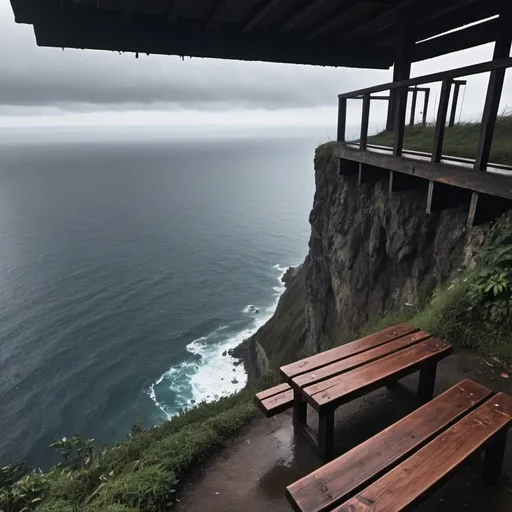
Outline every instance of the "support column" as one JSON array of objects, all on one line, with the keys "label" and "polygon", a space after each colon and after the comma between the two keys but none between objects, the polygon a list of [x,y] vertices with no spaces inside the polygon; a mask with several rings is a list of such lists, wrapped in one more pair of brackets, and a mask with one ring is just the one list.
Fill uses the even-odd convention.
[{"label": "support column", "polygon": [[449,120],[449,124],[448,122],[449,127],[453,127],[455,123],[456,114],[459,94],[461,83],[460,81],[454,81],[453,84],[454,88],[453,93],[451,109]]},{"label": "support column", "polygon": [[346,124],[347,102],[347,98],[339,98],[338,116],[337,137],[337,142],[345,142]]},{"label": "support column", "polygon": [[[401,18],[398,24],[398,33],[393,72],[393,82],[401,81],[410,78],[411,61],[411,56],[414,45],[414,36],[413,32],[414,16],[414,11],[410,7],[403,10],[400,15]],[[390,94],[386,126],[386,130],[391,131],[397,128],[397,114],[400,92],[396,89],[391,89]],[[405,102],[407,102],[407,92],[405,92]],[[405,122],[405,110],[404,112],[404,124]]]},{"label": "support column", "polygon": [[417,100],[417,93],[418,95],[417,87],[415,86],[412,92],[412,100],[411,107],[410,120],[409,125],[414,127],[415,121],[416,106]]},{"label": "support column", "polygon": [[[491,71],[490,74],[482,120],[479,139],[474,167],[474,170],[485,171],[489,160],[496,120],[498,112],[506,69],[504,68]],[[510,53],[512,38],[512,32],[510,29],[510,23],[512,23],[512,13],[500,14],[500,27],[494,50],[493,60],[508,57]]]},{"label": "support column", "polygon": [[452,79],[447,79],[443,80],[436,122],[436,127],[433,151],[432,154],[432,162],[441,162],[444,135],[449,102]]}]

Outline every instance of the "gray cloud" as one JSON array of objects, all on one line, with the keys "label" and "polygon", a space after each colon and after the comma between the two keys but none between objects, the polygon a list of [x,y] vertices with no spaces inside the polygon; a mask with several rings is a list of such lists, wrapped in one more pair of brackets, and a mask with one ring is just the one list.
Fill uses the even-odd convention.
[{"label": "gray cloud", "polygon": [[[105,52],[37,48],[31,26],[15,24],[9,2],[0,4],[0,44],[3,49],[0,73],[0,115],[27,115],[27,106],[36,116],[38,111],[50,109],[79,112],[102,110],[120,110],[132,108],[148,110],[183,109],[224,110],[247,108],[261,108],[273,110],[283,108],[335,106],[338,93],[390,81],[391,71],[343,69],[203,59],[182,59],[166,56],[142,56],[137,60],[134,55]],[[491,44],[468,51],[413,65],[414,76],[489,59],[492,51]],[[473,118],[481,112],[487,77],[470,79],[465,100],[464,117]],[[512,105],[512,87],[506,85],[502,105]]]}]

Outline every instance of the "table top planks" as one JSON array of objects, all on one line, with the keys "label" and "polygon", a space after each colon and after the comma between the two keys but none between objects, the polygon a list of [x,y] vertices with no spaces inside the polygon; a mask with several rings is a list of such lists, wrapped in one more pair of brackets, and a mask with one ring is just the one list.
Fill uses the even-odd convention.
[{"label": "table top planks", "polygon": [[438,361],[451,353],[452,349],[450,344],[435,338],[432,338],[358,368],[304,388],[302,392],[304,397],[315,409],[319,411],[327,406],[335,406],[353,398],[358,394],[368,392],[374,386],[378,386],[387,379],[396,377],[405,372],[409,372],[431,361]]},{"label": "table top planks", "polygon": [[423,331],[420,331],[398,338],[392,341],[358,354],[306,373],[293,378],[290,383],[293,388],[298,390],[324,380],[331,378],[369,363],[430,338],[429,334]]},{"label": "table top planks", "polygon": [[300,512],[327,512],[378,478],[387,470],[391,469],[468,413],[472,411],[491,396],[491,391],[483,386],[472,381],[466,380],[459,383],[409,415],[343,455],[287,487],[286,494],[294,509]]},{"label": "table top planks", "polygon": [[447,477],[473,454],[481,450],[489,440],[512,422],[512,398],[502,393],[499,393],[472,412],[374,483],[340,506],[334,509],[333,512],[400,512],[413,504],[432,489],[440,481]]},{"label": "table top planks", "polygon": [[368,350],[408,334],[418,331],[418,329],[409,324],[401,324],[352,342],[301,360],[285,366],[281,367],[281,375],[286,382],[290,383],[292,378],[305,373]]}]

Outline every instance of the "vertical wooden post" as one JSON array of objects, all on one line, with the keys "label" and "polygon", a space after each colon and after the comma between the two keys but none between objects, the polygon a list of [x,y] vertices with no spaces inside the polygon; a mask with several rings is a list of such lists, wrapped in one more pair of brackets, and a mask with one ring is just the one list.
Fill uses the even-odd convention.
[{"label": "vertical wooden post", "polygon": [[416,85],[412,91],[412,101],[411,105],[410,122],[410,126],[414,126],[415,122],[416,105],[417,101],[417,95],[418,93]]},{"label": "vertical wooden post", "polygon": [[338,115],[337,138],[337,142],[345,142],[346,130],[346,120],[347,102],[347,98],[339,98]]},{"label": "vertical wooden post", "polygon": [[445,79],[442,83],[441,93],[439,103],[436,125],[434,144],[432,155],[432,162],[440,162],[441,160],[443,146],[443,142],[445,129],[450,95],[451,83],[452,83],[451,79]]},{"label": "vertical wooden post", "polygon": [[363,95],[362,110],[361,130],[360,137],[360,148],[363,152],[367,147],[368,131],[369,123],[370,101],[370,93]]},{"label": "vertical wooden post", "polygon": [[[410,78],[411,61],[411,53],[414,46],[413,26],[414,24],[414,13],[412,5],[403,9],[400,13],[400,19],[397,25],[398,31],[393,72],[393,82],[401,81]],[[395,89],[391,89],[388,110],[386,129],[390,131],[399,128],[397,113],[400,109],[400,90]],[[407,102],[407,91],[405,94],[405,102]],[[404,113],[404,124],[405,122],[405,111]],[[399,153],[401,155],[401,148]]]},{"label": "vertical wooden post", "polygon": [[435,385],[437,366],[437,362],[433,363],[429,363],[420,370],[420,374],[418,390],[418,397],[425,403],[429,401],[433,398]]},{"label": "vertical wooden post", "polygon": [[293,415],[293,419],[295,424],[301,425],[305,425],[307,422],[307,402],[304,401],[301,392],[294,389],[294,396]]},{"label": "vertical wooden post", "polygon": [[426,127],[427,121],[427,114],[428,110],[430,93],[430,89],[426,89],[424,92],[424,104],[423,109],[422,126]]},{"label": "vertical wooden post", "polygon": [[451,110],[449,120],[449,124],[448,122],[449,127],[453,127],[455,123],[456,114],[459,94],[459,92],[461,85],[459,82],[455,81],[453,85],[454,85],[454,93],[453,91]]},{"label": "vertical wooden post", "polygon": [[[485,171],[489,160],[496,120],[498,112],[506,69],[502,68],[490,72],[488,85],[481,126],[474,167],[474,170]],[[512,40],[512,32],[509,25],[512,21],[512,14],[508,13],[500,15],[500,31],[495,44],[493,59],[505,58],[509,56]]]},{"label": "vertical wooden post", "polygon": [[508,432],[508,428],[504,428],[498,433],[495,436],[487,447],[485,453],[483,478],[486,483],[493,484],[497,482],[501,474],[505,453]]},{"label": "vertical wooden post", "polygon": [[321,455],[327,459],[333,458],[334,452],[334,437],[335,415],[335,411],[331,408],[326,411],[322,411],[319,415],[319,425],[318,444]]}]

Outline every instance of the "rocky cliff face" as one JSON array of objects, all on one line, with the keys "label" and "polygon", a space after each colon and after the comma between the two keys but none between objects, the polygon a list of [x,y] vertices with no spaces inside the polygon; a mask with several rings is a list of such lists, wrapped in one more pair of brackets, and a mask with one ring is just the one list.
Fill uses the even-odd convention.
[{"label": "rocky cliff face", "polygon": [[315,352],[330,346],[335,339],[386,313],[421,303],[435,288],[471,262],[474,252],[483,242],[485,228],[466,228],[466,214],[462,210],[452,209],[429,215],[425,214],[426,194],[421,191],[395,192],[389,197],[387,180],[358,186],[356,178],[339,176],[337,159],[331,159],[331,152],[326,147],[318,149],[315,161],[316,192],[310,217],[311,229],[310,248],[306,263],[306,334],[305,347],[307,352]]},{"label": "rocky cliff face", "polygon": [[356,177],[350,178],[339,175],[337,159],[333,159],[331,149],[327,144],[317,150],[315,161],[316,192],[310,217],[311,233],[308,255],[301,269],[289,281],[273,318],[239,348],[238,355],[244,358],[251,377],[256,377],[269,366],[276,367],[293,360],[305,353],[314,353],[330,347],[344,335],[383,315],[423,303],[438,285],[442,284],[470,265],[475,251],[483,242],[486,228],[466,228],[467,213],[462,210],[452,209],[426,215],[426,191],[409,191],[388,193],[388,182],[384,180],[359,186]]}]

